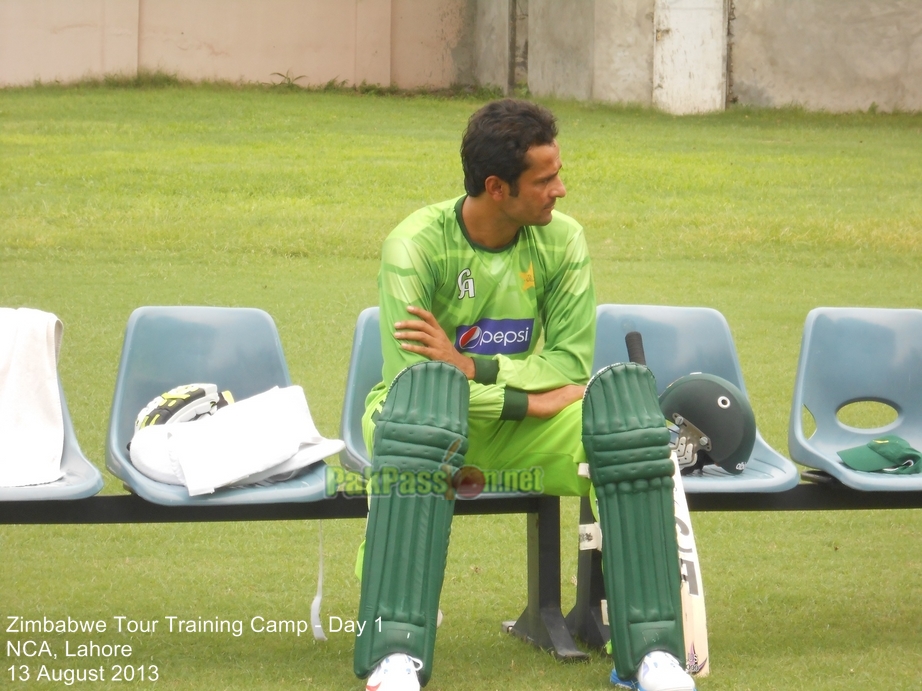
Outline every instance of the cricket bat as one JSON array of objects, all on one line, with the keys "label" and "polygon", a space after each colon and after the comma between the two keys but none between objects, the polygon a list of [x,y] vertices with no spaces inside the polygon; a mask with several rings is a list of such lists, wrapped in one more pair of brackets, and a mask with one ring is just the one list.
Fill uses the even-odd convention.
[{"label": "cricket bat", "polygon": [[685,648],[688,673],[702,678],[709,674],[709,657],[704,590],[697,550],[682,479],[676,454],[672,451],[671,455],[674,465],[674,497],[677,537],[681,578],[681,594]]},{"label": "cricket bat", "polygon": [[[688,673],[702,678],[709,674],[709,655],[703,583],[696,545],[677,456],[673,451],[671,457],[674,464],[674,500],[677,538],[681,578],[681,596],[684,639]],[[641,333],[634,331],[624,336],[630,361],[646,365]]]}]

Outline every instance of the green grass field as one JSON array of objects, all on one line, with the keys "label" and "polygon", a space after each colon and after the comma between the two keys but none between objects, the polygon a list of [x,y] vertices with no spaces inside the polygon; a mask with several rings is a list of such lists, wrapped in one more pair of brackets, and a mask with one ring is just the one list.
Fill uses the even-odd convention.
[{"label": "green grass field", "polygon": [[[318,427],[327,437],[337,435],[353,326],[360,309],[376,303],[377,252],[385,233],[415,208],[462,192],[458,148],[465,119],[483,102],[474,97],[378,96],[282,89],[168,85],[164,88],[121,89],[87,86],[0,90],[0,306],[31,306],[56,313],[65,324],[60,370],[79,440],[86,454],[102,469],[106,428],[124,327],[132,308],[149,304],[239,305],[265,308],[277,321],[293,381],[304,386]],[[786,453],[787,420],[804,317],[814,306],[920,307],[922,293],[922,115],[831,114],[737,109],[714,116],[675,118],[645,110],[555,101],[568,195],[558,206],[586,226],[600,302],[700,305],[719,309],[730,323],[760,430],[772,446]],[[126,660],[15,658],[7,644],[25,637],[4,632],[3,689],[64,687],[34,678],[39,668],[106,666],[108,681],[73,686],[179,689],[354,689],[351,635],[333,632],[324,644],[306,637],[245,631],[241,636],[168,632],[166,619],[305,619],[316,587],[318,522],[168,525],[0,527],[0,616],[5,617],[106,619],[111,628],[95,642],[133,644],[129,665],[158,666],[158,681],[111,682],[110,666]],[[694,515],[708,601],[713,674],[699,683],[701,691],[920,689],[922,683],[922,511]],[[499,632],[501,620],[517,617],[525,603],[524,518],[462,517],[455,521],[442,604],[445,614],[431,689],[606,689],[610,663],[598,654],[588,664],[563,664]],[[353,618],[359,598],[352,564],[363,521],[324,521],[326,617]],[[577,502],[564,500],[563,573],[565,612],[575,597]],[[155,634],[121,634],[112,629],[117,616],[161,622]],[[57,653],[93,636],[44,635]],[[30,666],[33,680],[10,683],[22,663]],[[107,473],[105,493],[121,493],[120,483]]]}]

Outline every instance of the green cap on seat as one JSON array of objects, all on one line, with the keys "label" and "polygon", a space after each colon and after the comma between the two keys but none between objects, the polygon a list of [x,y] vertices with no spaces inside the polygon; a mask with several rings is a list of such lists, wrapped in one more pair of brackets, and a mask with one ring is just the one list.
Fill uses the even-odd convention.
[{"label": "green cap on seat", "polygon": [[907,441],[895,435],[888,435],[876,438],[864,445],[843,450],[838,452],[839,456],[846,465],[855,470],[866,472],[880,472],[890,474],[913,474],[922,472],[922,453],[911,447]]}]

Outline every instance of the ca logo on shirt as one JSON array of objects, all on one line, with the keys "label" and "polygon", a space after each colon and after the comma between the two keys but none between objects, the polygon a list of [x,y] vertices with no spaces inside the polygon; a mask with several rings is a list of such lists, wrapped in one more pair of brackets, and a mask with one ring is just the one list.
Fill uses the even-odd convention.
[{"label": "ca logo on shirt", "polygon": [[475,296],[475,292],[474,281],[472,277],[472,273],[470,269],[466,268],[460,272],[457,279],[457,283],[459,291],[458,299],[460,300],[467,296],[474,298]]}]

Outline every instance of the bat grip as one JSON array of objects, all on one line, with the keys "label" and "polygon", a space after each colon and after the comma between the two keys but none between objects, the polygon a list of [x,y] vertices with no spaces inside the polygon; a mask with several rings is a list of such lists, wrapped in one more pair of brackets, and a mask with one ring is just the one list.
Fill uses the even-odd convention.
[{"label": "bat grip", "polygon": [[625,334],[625,342],[627,349],[629,360],[634,363],[646,365],[642,336],[639,332],[633,331]]}]

